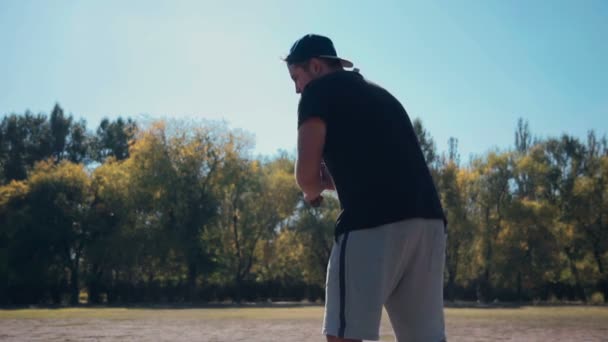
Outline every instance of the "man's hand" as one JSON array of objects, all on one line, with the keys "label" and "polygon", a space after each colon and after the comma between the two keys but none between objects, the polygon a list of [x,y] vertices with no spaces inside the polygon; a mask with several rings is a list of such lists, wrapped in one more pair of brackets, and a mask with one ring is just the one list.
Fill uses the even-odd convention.
[{"label": "man's hand", "polygon": [[304,194],[304,201],[313,207],[319,207],[321,204],[323,200],[323,196],[321,195],[319,195],[313,198],[310,197],[306,194]]}]

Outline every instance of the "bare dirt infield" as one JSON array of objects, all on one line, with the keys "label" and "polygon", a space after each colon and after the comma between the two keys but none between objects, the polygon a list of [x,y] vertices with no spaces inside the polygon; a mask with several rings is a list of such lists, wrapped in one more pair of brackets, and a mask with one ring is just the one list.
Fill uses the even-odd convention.
[{"label": "bare dirt infield", "polygon": [[[325,341],[320,332],[323,316],[322,306],[278,305],[269,307],[165,308],[71,308],[49,309],[0,309],[0,341],[211,341],[252,341],[256,342],[281,341]],[[446,308],[446,327],[449,341],[608,341],[608,306],[591,307],[585,306],[525,306],[510,308]],[[383,316],[381,332],[381,341],[394,341],[389,321]]]}]

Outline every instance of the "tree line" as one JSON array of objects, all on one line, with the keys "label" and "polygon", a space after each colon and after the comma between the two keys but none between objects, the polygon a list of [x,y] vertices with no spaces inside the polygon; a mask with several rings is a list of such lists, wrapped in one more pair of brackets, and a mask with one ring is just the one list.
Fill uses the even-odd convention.
[{"label": "tree line", "polygon": [[[252,155],[254,140],[249,133],[215,122],[173,121],[142,124],[130,119],[103,119],[95,131],[88,131],[84,120],[77,121],[57,104],[49,115],[26,113],[5,115],[0,123],[0,278],[0,305],[26,304],[176,302],[287,300],[323,300],[326,268],[333,240],[334,221],[340,209],[336,198],[329,195],[319,209],[305,205],[293,178],[294,156],[284,151],[271,157]],[[460,161],[457,138],[450,138],[447,153],[438,153],[432,137],[417,118],[413,125],[441,196],[448,220],[448,247],[446,255],[445,294],[447,300],[561,300],[602,301],[608,297],[608,143],[590,130],[586,141],[570,135],[541,139],[533,137],[526,121],[518,120],[513,147],[473,157],[465,164]]]}]

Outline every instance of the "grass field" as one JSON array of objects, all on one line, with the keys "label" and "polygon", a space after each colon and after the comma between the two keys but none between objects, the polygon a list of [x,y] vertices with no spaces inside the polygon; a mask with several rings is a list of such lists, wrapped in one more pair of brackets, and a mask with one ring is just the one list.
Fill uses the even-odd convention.
[{"label": "grass field", "polygon": [[[323,315],[323,308],[318,306],[279,307],[168,308],[71,308],[49,309],[0,309],[0,340],[5,341],[261,341],[323,341],[320,331]],[[528,306],[516,308],[446,308],[446,327],[449,341],[608,341],[608,307],[566,306],[535,307]],[[381,341],[394,341],[388,318],[383,317],[381,332]]]}]

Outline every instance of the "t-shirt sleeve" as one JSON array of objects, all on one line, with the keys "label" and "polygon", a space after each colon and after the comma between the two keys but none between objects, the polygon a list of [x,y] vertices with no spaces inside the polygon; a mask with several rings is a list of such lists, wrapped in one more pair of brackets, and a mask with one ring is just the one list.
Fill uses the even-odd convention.
[{"label": "t-shirt sleeve", "polygon": [[298,107],[298,128],[307,120],[313,117],[321,118],[326,124],[329,113],[329,94],[325,90],[324,81],[312,83],[308,85],[302,93]]}]

